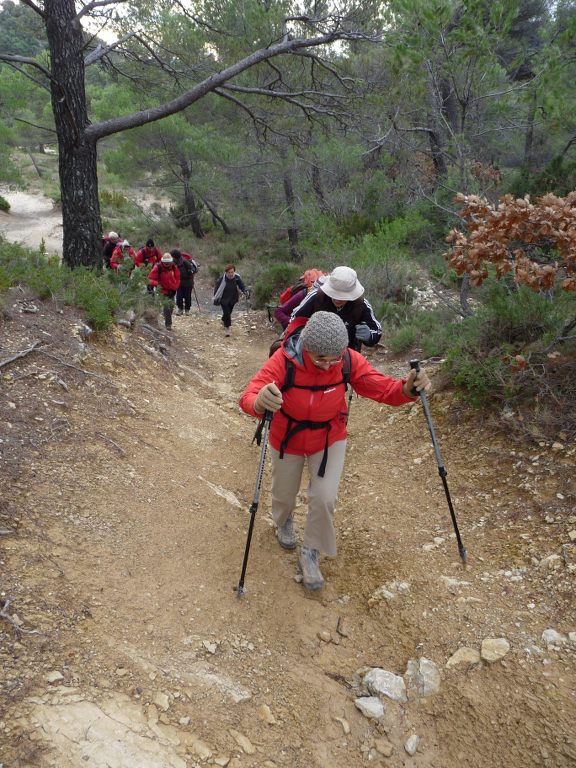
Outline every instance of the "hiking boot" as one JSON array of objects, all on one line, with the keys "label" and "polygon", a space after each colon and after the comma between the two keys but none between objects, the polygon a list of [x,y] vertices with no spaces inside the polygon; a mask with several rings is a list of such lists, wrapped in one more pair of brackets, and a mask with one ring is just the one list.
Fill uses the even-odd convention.
[{"label": "hiking boot", "polygon": [[293,526],[293,518],[289,517],[283,525],[277,527],[276,534],[281,547],[287,550],[291,550],[295,548],[297,544],[297,541]]},{"label": "hiking boot", "polygon": [[227,337],[229,337],[231,334],[230,328],[225,328],[225,333],[223,334]]},{"label": "hiking boot", "polygon": [[185,310],[184,313],[185,316],[189,316],[191,314],[190,310]]},{"label": "hiking boot", "polygon": [[319,550],[302,546],[301,548],[299,561],[303,576],[303,583],[306,588],[313,590],[319,589],[324,586],[324,579],[319,567]]},{"label": "hiking boot", "polygon": [[176,313],[176,315],[181,316],[182,316],[183,312],[183,310],[181,309],[177,309]]}]

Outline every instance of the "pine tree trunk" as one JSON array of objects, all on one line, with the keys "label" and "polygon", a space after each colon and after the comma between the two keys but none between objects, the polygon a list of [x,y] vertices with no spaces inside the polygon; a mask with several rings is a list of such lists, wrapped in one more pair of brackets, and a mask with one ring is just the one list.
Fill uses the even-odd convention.
[{"label": "pine tree trunk", "polygon": [[290,216],[291,224],[287,230],[289,241],[291,258],[296,262],[302,262],[302,256],[298,249],[298,225],[296,216],[295,199],[291,177],[289,173],[285,172],[283,179],[284,190],[287,207]]},{"label": "pine tree trunk", "polygon": [[63,224],[63,260],[69,266],[100,266],[102,262],[101,236],[102,230],[99,202],[95,143],[86,140],[85,129],[89,125],[85,89],[82,28],[77,18],[74,0],[45,0],[44,7],[47,37],[50,51],[52,76],[51,85],[51,97],[59,150],[59,170]]},{"label": "pine tree trunk", "polygon": [[191,165],[189,161],[185,159],[180,159],[180,166],[183,179],[184,193],[184,199],[185,221],[186,225],[189,225],[198,239],[202,239],[205,235],[202,228],[198,213],[199,210],[197,205],[189,183],[191,176]]}]

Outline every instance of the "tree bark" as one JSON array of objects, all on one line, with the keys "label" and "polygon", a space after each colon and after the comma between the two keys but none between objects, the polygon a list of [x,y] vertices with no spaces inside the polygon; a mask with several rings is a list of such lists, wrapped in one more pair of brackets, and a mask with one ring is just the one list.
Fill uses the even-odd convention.
[{"label": "tree bark", "polygon": [[95,143],[86,139],[85,130],[89,123],[86,103],[82,28],[76,17],[75,0],[45,0],[44,7],[46,30],[51,60],[51,100],[58,140],[59,156],[59,171],[63,225],[63,261],[69,266],[100,266],[102,262],[101,234],[102,230],[99,203]]},{"label": "tree bark", "polygon": [[229,227],[223,217],[219,215],[217,210],[215,207],[207,198],[203,197],[203,201],[206,206],[210,212],[214,223],[219,223],[222,227],[224,233],[228,235],[232,233]]},{"label": "tree bark", "polygon": [[186,159],[181,157],[180,164],[183,181],[184,195],[185,224],[189,225],[198,239],[203,239],[205,235],[202,228],[199,216],[199,210],[190,186],[191,170],[191,163]]},{"label": "tree bark", "polygon": [[434,75],[431,62],[427,62],[426,65],[428,108],[428,115],[429,141],[432,158],[437,178],[445,177],[447,174],[447,166],[444,151],[444,145],[442,129],[442,105],[439,93],[436,87]]},{"label": "tree bark", "polygon": [[526,172],[530,172],[533,166],[533,159],[534,127],[537,104],[537,90],[534,86],[532,93],[528,109],[526,124],[526,129],[524,145],[524,153],[522,165],[522,169]]},{"label": "tree bark", "polygon": [[312,185],[318,206],[321,211],[325,213],[328,211],[328,208],[324,194],[320,170],[317,165],[313,164],[312,167]]},{"label": "tree bark", "polygon": [[298,226],[295,205],[295,199],[291,177],[289,172],[284,172],[283,183],[286,202],[291,224],[287,230],[291,257],[297,263],[302,261],[302,255],[298,249]]}]

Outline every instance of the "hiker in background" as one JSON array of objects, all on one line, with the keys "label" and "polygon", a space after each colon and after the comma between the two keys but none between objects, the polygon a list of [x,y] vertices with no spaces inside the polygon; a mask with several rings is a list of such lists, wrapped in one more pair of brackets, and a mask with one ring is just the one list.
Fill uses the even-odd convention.
[{"label": "hiker in background", "polygon": [[287,295],[288,290],[291,294],[290,297],[278,306],[274,312],[274,316],[285,330],[289,324],[292,313],[299,305],[306,295],[314,286],[319,277],[324,274],[321,270],[315,269],[310,269],[305,271],[301,277],[301,282],[283,292],[280,297]]},{"label": "hiker in background", "polygon": [[293,321],[298,318],[310,318],[316,311],[325,311],[337,314],[345,324],[349,335],[349,348],[359,350],[362,344],[369,346],[375,346],[380,340],[382,332],[381,326],[374,314],[371,306],[364,297],[364,289],[357,277],[355,270],[345,266],[338,266],[325,278],[320,278],[317,285],[294,311],[286,335],[290,334]]},{"label": "hiker in background", "polygon": [[299,317],[295,331],[254,376],[240,398],[240,407],[251,416],[261,416],[266,410],[274,413],[269,432],[270,450],[272,462],[272,515],[277,527],[276,533],[280,547],[293,550],[297,545],[293,516],[305,461],[309,469],[308,508],[299,559],[305,588],[318,590],[325,583],[319,565],[321,552],[333,557],[337,552],[333,518],[340,479],[344,464],[346,448],[346,395],[347,382],[359,395],[396,407],[415,400],[411,389],[428,390],[429,380],[425,371],[411,370],[404,381],[395,380],[377,371],[360,353],[348,348],[349,338],[347,329],[337,313],[318,311],[308,320]]},{"label": "hiker in background", "polygon": [[135,252],[128,240],[124,240],[118,243],[112,254],[110,262],[110,267],[118,272],[120,265],[124,268],[130,271],[134,268]]},{"label": "hiker in background", "polygon": [[222,309],[222,320],[225,331],[225,336],[230,336],[231,318],[233,309],[239,298],[239,290],[243,293],[248,300],[250,295],[250,291],[244,284],[240,276],[235,270],[235,264],[228,264],[225,268],[223,275],[216,280],[214,291],[213,302],[216,305],[220,305]]},{"label": "hiker in background", "polygon": [[180,272],[180,284],[177,290],[176,295],[177,315],[189,315],[191,307],[191,298],[194,285],[194,276],[197,269],[196,263],[190,258],[186,259],[181,251],[177,249],[174,249],[170,252],[173,258],[174,263]]},{"label": "hiker in background", "polygon": [[162,307],[166,330],[171,330],[172,326],[172,316],[174,308],[174,298],[180,283],[180,272],[174,263],[173,257],[169,252],[162,255],[160,262],[156,263],[148,275],[148,280],[153,287],[159,286],[161,294],[163,295],[162,303]]},{"label": "hiker in background", "polygon": [[161,250],[156,246],[153,239],[148,239],[145,245],[138,250],[135,257],[135,265],[139,267],[148,265],[150,269],[153,265],[161,260],[162,254]]},{"label": "hiker in background", "polygon": [[119,237],[118,232],[110,231],[107,236],[102,238],[103,244],[103,255],[104,265],[106,268],[110,268],[110,263],[112,254],[118,243]]}]

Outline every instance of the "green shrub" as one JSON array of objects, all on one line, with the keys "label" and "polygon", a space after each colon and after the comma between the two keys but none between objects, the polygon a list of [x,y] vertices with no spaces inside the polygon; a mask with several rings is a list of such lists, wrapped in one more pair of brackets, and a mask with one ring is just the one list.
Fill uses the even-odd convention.
[{"label": "green shrub", "polygon": [[99,196],[101,205],[111,207],[117,210],[124,210],[131,204],[123,193],[115,190],[109,191],[104,189],[100,191]]},{"label": "green shrub", "polygon": [[131,278],[129,274],[112,274],[110,270],[103,271],[79,267],[72,270],[39,252],[34,252],[0,238],[0,291],[16,285],[26,285],[38,298],[77,307],[83,311],[87,322],[98,331],[106,330],[114,321],[117,312],[133,309],[139,317],[153,302],[146,290],[146,271],[135,270]]},{"label": "green shrub", "polygon": [[561,329],[567,318],[573,317],[575,310],[573,298],[562,294],[555,297],[547,297],[534,292],[524,286],[514,291],[501,282],[491,285],[486,304],[480,308],[474,317],[466,318],[458,327],[458,334],[451,339],[443,369],[449,381],[463,388],[465,399],[476,406],[488,400],[517,400],[533,396],[531,388],[526,386],[520,387],[509,362],[516,354],[528,354],[546,348],[553,338],[561,334]]},{"label": "green shrub", "polygon": [[286,263],[282,264],[273,264],[262,271],[258,276],[253,288],[253,299],[255,307],[262,307],[273,299],[277,299],[277,296],[288,286],[292,285],[297,282],[299,275],[302,274],[302,267],[293,263]]},{"label": "green shrub", "polygon": [[10,204],[4,197],[0,195],[0,211],[9,212],[10,208]]}]

